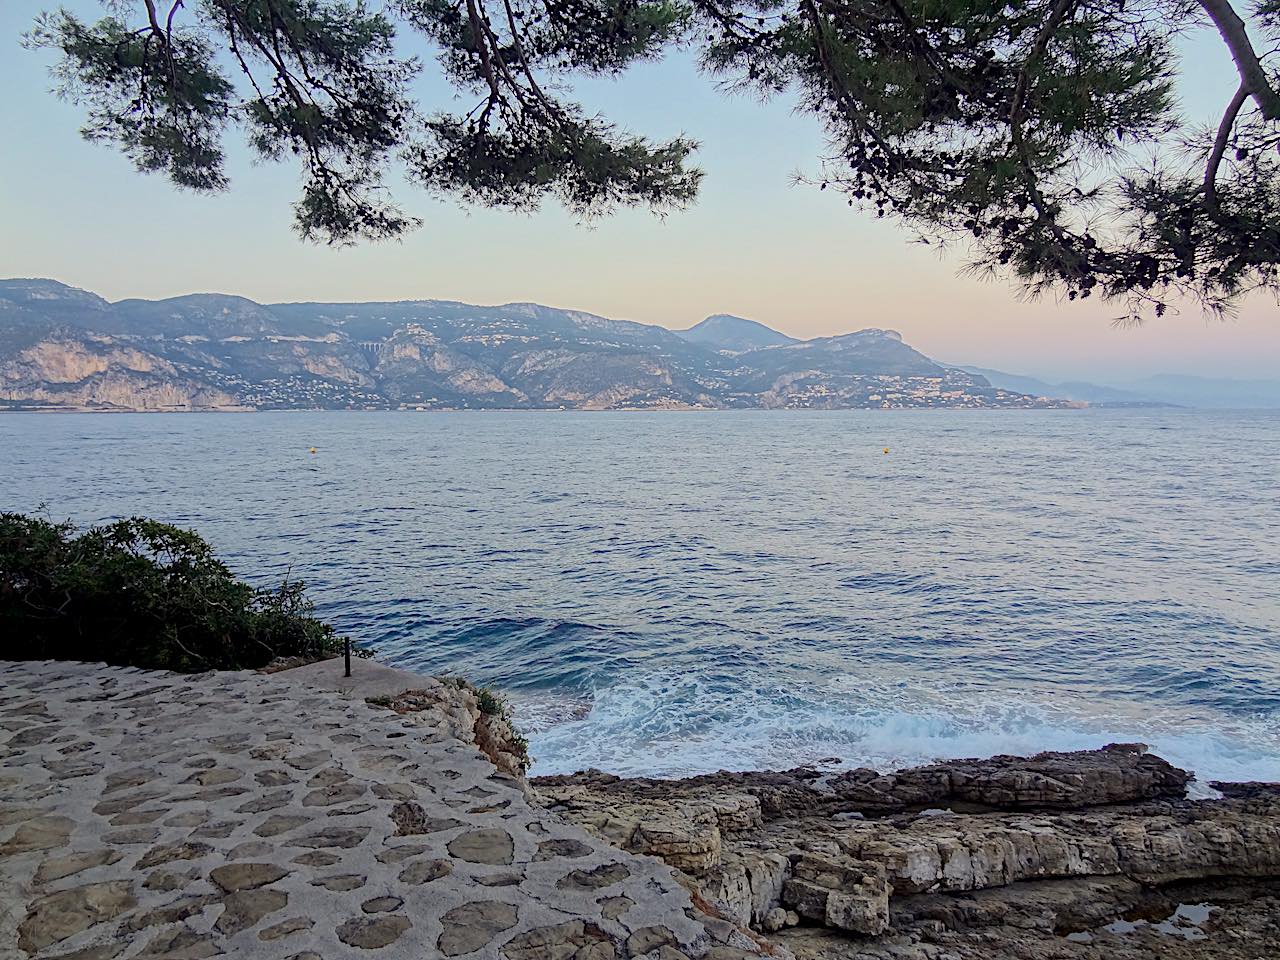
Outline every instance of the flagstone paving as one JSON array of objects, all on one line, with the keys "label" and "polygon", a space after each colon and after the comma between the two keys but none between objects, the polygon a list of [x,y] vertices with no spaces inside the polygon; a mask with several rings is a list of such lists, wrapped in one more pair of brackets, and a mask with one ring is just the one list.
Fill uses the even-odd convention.
[{"label": "flagstone paving", "polygon": [[400,715],[365,702],[359,690],[322,690],[306,675],[239,673],[183,675],[74,663],[0,662],[0,957],[93,960],[198,960],[219,956],[313,960],[453,957],[516,960],[607,960],[641,955],[673,960],[726,949],[709,943],[708,927],[663,863],[622,853],[527,802],[523,781],[500,772],[446,722]]}]

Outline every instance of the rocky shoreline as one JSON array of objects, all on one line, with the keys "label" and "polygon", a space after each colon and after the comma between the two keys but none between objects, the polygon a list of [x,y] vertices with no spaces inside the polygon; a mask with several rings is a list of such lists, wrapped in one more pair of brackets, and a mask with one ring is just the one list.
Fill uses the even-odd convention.
[{"label": "rocky shoreline", "polygon": [[1129,743],[1086,752],[957,761],[886,774],[868,770],[723,773],[681,780],[623,779],[596,771],[525,780],[523,743],[502,710],[474,687],[361,662],[350,681],[330,662],[275,673],[170,674],[86,664],[0,663],[0,956],[34,960],[194,960],[222,956],[308,960],[459,957],[469,960],[743,960],[755,956],[825,960],[1271,960],[1280,955],[1280,784],[1217,784],[1221,799],[1188,800],[1189,774]]},{"label": "rocky shoreline", "polygon": [[935,960],[954,958],[1178,957],[1269,958],[1280,956],[1280,784],[1217,784],[1222,800],[1186,800],[1190,775],[1131,743],[1094,751],[955,761],[883,775],[872,770],[724,773],[673,781],[619,778],[596,771],[532,781],[546,807],[624,850],[655,856],[677,869],[684,885],[708,911],[759,932],[799,957]]}]

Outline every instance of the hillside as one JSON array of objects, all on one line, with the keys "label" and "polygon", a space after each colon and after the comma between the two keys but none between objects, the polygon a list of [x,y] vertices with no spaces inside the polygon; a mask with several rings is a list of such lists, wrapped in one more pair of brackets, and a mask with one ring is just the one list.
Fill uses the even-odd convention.
[{"label": "hillside", "polygon": [[680,337],[692,343],[696,343],[718,351],[738,353],[761,348],[797,343],[796,340],[759,322],[726,314],[717,314],[708,317],[691,328],[676,332]]},{"label": "hillside", "polygon": [[1066,406],[991,385],[983,376],[940,365],[904,343],[896,333],[874,329],[800,342],[752,321],[720,315],[683,332],[528,303],[478,306],[449,301],[263,304],[228,294],[197,294],[156,301],[129,299],[114,303],[54,280],[0,280],[0,404],[9,409],[170,410],[205,409],[661,409]]}]

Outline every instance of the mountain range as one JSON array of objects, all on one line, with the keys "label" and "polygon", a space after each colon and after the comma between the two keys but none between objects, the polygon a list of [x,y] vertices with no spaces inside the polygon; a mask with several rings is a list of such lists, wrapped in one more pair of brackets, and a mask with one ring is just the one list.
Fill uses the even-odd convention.
[{"label": "mountain range", "polygon": [[0,280],[0,406],[12,409],[148,410],[337,408],[377,409],[729,409],[736,408],[1061,407],[1082,405],[993,384],[983,375],[936,362],[908,345],[893,330],[865,329],[839,336],[797,340],[750,320],[719,314],[683,331],[528,303],[482,306],[439,300],[362,303],[262,303],[224,294],[197,294],[156,301],[131,299],[114,302],[47,278]]}]

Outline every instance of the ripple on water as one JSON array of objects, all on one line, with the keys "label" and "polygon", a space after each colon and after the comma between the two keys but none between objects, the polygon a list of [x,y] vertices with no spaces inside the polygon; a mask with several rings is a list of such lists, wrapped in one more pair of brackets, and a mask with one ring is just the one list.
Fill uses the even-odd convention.
[{"label": "ripple on water", "polygon": [[1280,498],[1275,497],[1280,415],[1155,411],[1031,412],[1003,415],[853,413],[822,414],[397,416],[393,414],[304,413],[221,416],[0,416],[0,504],[88,522],[142,513],[200,528],[241,574],[269,583],[286,575],[307,580],[323,614],[397,663],[435,672],[449,671],[512,691],[530,728],[540,773],[592,765],[626,772],[675,774],[839,757],[846,763],[889,766],[947,756],[1093,746],[1115,739],[1142,740],[1208,779],[1280,779]]}]

